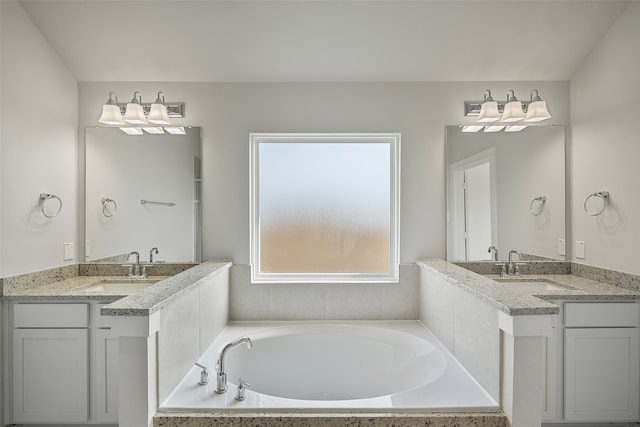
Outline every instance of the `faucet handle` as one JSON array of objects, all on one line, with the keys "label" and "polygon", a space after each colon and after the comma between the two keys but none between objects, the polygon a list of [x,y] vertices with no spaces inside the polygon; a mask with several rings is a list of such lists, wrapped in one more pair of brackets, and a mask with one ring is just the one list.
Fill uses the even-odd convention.
[{"label": "faucet handle", "polygon": [[198,363],[194,364],[202,369],[200,376],[200,380],[198,384],[200,385],[204,385],[208,384],[208,376],[209,378],[208,368]]},{"label": "faucet handle", "polygon": [[239,379],[239,384],[237,388],[237,393],[235,397],[236,400],[241,401],[245,400],[246,396],[246,388],[252,387],[250,386],[252,385],[248,383],[242,379]]}]

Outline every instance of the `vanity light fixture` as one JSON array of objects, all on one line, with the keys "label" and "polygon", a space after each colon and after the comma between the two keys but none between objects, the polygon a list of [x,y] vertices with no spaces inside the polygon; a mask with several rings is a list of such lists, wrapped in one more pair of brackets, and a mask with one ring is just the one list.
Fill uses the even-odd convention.
[{"label": "vanity light fixture", "polygon": [[497,102],[492,98],[490,90],[486,90],[484,94],[484,98],[477,121],[483,123],[492,122],[496,121],[500,119],[500,115]]},{"label": "vanity light fixture", "polygon": [[149,134],[156,134],[154,135],[160,134],[164,134],[164,129],[161,127],[142,127],[142,131],[143,130]]},{"label": "vanity light fixture", "polygon": [[145,116],[144,110],[142,106],[142,101],[140,92],[135,91],[132,99],[126,106],[126,110],[123,118],[127,123],[134,124],[147,124],[148,122]]},{"label": "vanity light fixture", "polygon": [[138,127],[120,127],[119,129],[125,133],[129,135],[143,135],[143,133],[142,128]]},{"label": "vanity light fixture", "polygon": [[163,91],[159,91],[155,102],[151,104],[149,114],[147,120],[151,123],[163,125],[167,125],[171,124],[168,114]]},{"label": "vanity light fixture", "polygon": [[99,122],[104,124],[111,125],[124,125],[125,123],[122,116],[120,108],[118,102],[117,96],[114,92],[110,92],[108,101],[103,105],[102,109],[102,113],[99,119]]},{"label": "vanity light fixture", "polygon": [[[524,119],[525,117],[521,102],[517,100],[513,88],[507,92],[507,99],[501,119],[502,122],[507,122],[507,123],[519,121]],[[511,94],[511,96],[508,95]]]},{"label": "vanity light fixture", "polygon": [[[537,122],[549,119],[551,116],[547,108],[546,101],[543,101],[540,97],[537,89],[533,89],[530,96],[530,101],[524,122]],[[536,96],[533,96],[534,91]]]}]

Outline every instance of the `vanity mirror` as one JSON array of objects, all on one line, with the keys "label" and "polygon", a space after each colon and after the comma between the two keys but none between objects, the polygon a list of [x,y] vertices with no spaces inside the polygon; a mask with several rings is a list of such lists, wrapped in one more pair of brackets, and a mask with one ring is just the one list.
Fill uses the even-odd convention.
[{"label": "vanity mirror", "polygon": [[460,126],[447,126],[446,131],[447,198],[447,257],[449,261],[494,259],[494,251],[489,251],[489,246],[496,246],[499,260],[506,259],[510,250],[516,250],[522,254],[522,259],[545,259],[564,260],[565,256],[560,247],[565,238],[565,126],[531,126],[519,132],[463,132]]},{"label": "vanity mirror", "polygon": [[86,128],[86,160],[85,229],[87,244],[86,261],[113,262],[123,262],[130,251],[140,251],[140,261],[148,261],[152,248],[159,248],[153,252],[154,261],[183,262],[200,262],[201,209],[200,205],[202,144],[201,139],[201,128],[185,128],[186,135],[159,134],[128,135],[117,128]]}]

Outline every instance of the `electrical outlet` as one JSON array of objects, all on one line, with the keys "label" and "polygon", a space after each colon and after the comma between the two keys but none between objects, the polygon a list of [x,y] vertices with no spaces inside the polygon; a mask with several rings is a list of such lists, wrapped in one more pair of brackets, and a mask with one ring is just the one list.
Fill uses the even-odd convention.
[{"label": "electrical outlet", "polygon": [[89,258],[91,253],[90,241],[88,240],[86,240],[85,243],[85,258]]},{"label": "electrical outlet", "polygon": [[561,256],[565,256],[566,254],[566,243],[565,239],[558,239],[558,254]]},{"label": "electrical outlet", "polygon": [[576,253],[576,258],[580,259],[584,259],[586,258],[585,253],[585,242],[583,241],[576,241],[575,249]]},{"label": "electrical outlet", "polygon": [[66,261],[73,260],[73,243],[69,242],[71,243],[64,243],[64,255],[63,260]]}]

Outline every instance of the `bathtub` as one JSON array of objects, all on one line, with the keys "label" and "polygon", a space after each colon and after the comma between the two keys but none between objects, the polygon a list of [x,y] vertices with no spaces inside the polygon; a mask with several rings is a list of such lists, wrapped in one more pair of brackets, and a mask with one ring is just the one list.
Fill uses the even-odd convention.
[{"label": "bathtub", "polygon": [[[230,323],[200,359],[199,363],[210,368],[210,376],[208,385],[199,385],[201,368],[193,367],[160,407],[160,412],[239,411],[267,411],[271,410],[293,412],[317,409],[323,411],[337,410],[341,412],[405,410],[463,412],[499,412],[499,406],[420,322],[408,321],[388,322],[363,321],[359,322],[244,322]],[[225,394],[215,394],[216,379],[215,368],[220,350],[228,343],[241,336],[250,337],[253,344],[250,350],[244,344],[234,347],[227,352],[225,362],[229,388]],[[235,400],[239,378],[249,383],[245,401]]]}]

